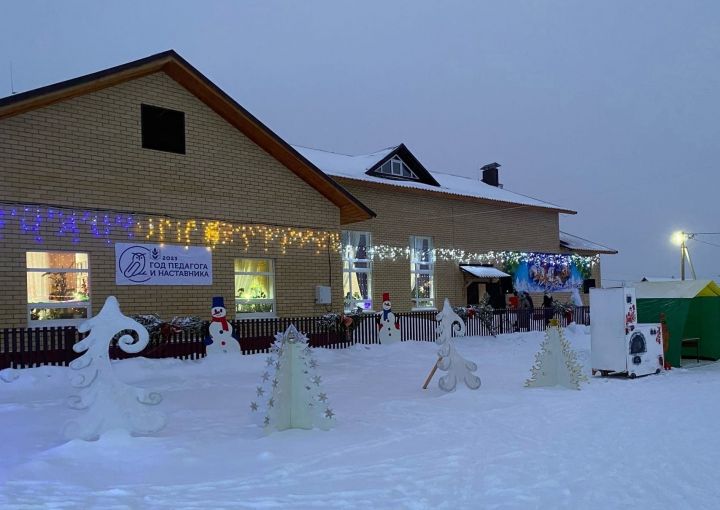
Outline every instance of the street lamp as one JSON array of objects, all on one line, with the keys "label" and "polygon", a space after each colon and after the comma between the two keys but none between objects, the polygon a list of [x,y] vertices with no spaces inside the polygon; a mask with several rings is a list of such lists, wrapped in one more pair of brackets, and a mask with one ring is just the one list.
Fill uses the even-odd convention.
[{"label": "street lamp", "polygon": [[681,231],[675,231],[671,237],[671,241],[675,244],[681,246],[681,280],[685,280],[685,261],[686,257],[692,271],[693,279],[696,279],[696,275],[687,247],[686,241],[689,239],[694,239],[696,233],[689,233]]}]

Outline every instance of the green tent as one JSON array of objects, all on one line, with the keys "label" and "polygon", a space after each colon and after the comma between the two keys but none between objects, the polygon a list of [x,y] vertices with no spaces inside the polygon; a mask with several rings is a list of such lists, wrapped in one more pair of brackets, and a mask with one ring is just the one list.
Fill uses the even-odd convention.
[{"label": "green tent", "polygon": [[670,337],[667,360],[673,366],[680,366],[681,357],[695,357],[695,347],[682,349],[681,340],[688,338],[699,338],[699,357],[714,360],[720,359],[720,287],[712,280],[673,281],[639,282],[635,284],[639,323],[660,323],[660,313],[665,313]]}]

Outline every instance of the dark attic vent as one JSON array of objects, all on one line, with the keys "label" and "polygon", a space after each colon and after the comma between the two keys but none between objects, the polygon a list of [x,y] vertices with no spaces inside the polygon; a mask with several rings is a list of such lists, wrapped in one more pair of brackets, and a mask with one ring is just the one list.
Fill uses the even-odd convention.
[{"label": "dark attic vent", "polygon": [[499,174],[498,169],[501,165],[495,162],[481,167],[482,176],[481,181],[491,186],[500,187],[499,180]]},{"label": "dark attic vent", "polygon": [[180,154],[185,154],[185,121],[184,112],[143,104],[142,103],[141,111],[142,148],[156,150]]}]

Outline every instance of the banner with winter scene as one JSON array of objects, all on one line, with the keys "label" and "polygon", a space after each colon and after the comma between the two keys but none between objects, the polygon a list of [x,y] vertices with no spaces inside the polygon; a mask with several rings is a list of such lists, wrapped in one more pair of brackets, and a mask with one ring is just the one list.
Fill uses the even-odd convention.
[{"label": "banner with winter scene", "polygon": [[517,266],[514,268],[513,283],[515,290],[533,292],[551,292],[570,291],[574,288],[581,288],[588,271],[587,267],[579,267],[578,258],[568,255],[537,253],[532,253],[517,262]]},{"label": "banner with winter scene", "polygon": [[212,285],[212,253],[210,249],[205,247],[189,247],[160,244],[145,244],[115,243],[116,265],[116,285]]}]

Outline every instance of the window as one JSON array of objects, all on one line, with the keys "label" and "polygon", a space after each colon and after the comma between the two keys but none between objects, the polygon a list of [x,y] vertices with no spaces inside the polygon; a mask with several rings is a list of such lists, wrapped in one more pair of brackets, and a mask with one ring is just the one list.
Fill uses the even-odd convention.
[{"label": "window", "polygon": [[89,277],[88,254],[67,252],[26,252],[28,320],[30,326],[52,326],[78,324],[91,316]]},{"label": "window", "polygon": [[141,113],[142,147],[150,149],[181,154],[185,154],[185,118],[183,112],[142,104],[141,107]]},{"label": "window", "polygon": [[265,317],[275,317],[274,274],[274,265],[272,259],[236,259],[234,268],[235,274],[235,304],[238,318]]},{"label": "window", "polygon": [[434,260],[432,237],[412,236],[410,240],[411,252],[411,299],[413,303],[413,308],[419,309],[430,308],[434,308],[434,293],[433,282]]},{"label": "window", "polygon": [[396,155],[382,165],[376,172],[396,177],[400,177],[410,179],[418,179],[417,175],[397,156]]},{"label": "window", "polygon": [[359,308],[365,311],[370,311],[372,307],[371,283],[372,263],[369,257],[369,250],[371,246],[371,240],[370,233],[364,232],[343,231],[342,235],[343,279],[344,311],[349,312],[354,311]]}]

